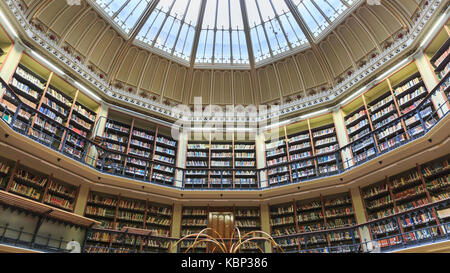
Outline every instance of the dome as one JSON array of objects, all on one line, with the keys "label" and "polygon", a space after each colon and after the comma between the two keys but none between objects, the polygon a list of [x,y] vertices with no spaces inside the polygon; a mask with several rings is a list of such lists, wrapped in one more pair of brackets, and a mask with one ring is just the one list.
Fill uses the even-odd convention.
[{"label": "dome", "polygon": [[280,105],[326,93],[340,94],[337,89],[341,83],[357,74],[360,69],[378,57],[387,56],[395,43],[409,37],[409,32],[415,25],[421,9],[415,0],[395,1],[382,1],[380,5],[373,5],[367,1],[343,0],[161,0],[97,0],[81,1],[80,5],[69,6],[63,1],[29,1],[24,8],[31,24],[46,34],[62,48],[109,85],[139,98],[149,99],[162,105],[193,104],[196,97],[201,97],[204,105]]},{"label": "dome", "polygon": [[350,8],[358,1],[348,0],[335,0],[331,1],[319,0],[295,0],[291,2],[295,15],[284,1],[276,0],[244,0],[211,0],[203,1],[177,0],[166,0],[160,1],[156,4],[149,0],[126,1],[122,0],[97,0],[93,3],[127,35],[133,32],[137,32],[136,39],[137,43],[156,52],[163,51],[182,62],[193,62],[197,64],[214,64],[245,65],[249,66],[251,61],[257,63],[286,52],[292,51],[298,48],[307,48],[309,42],[305,32],[313,39],[318,38],[324,31],[333,26],[336,21]]}]

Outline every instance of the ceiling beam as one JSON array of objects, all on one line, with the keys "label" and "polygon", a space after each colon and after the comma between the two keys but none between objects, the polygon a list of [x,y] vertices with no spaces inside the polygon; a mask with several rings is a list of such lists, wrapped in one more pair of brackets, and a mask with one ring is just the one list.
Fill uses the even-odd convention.
[{"label": "ceiling beam", "polygon": [[109,71],[107,81],[111,84],[116,77],[122,63],[129,49],[132,45],[136,37],[146,22],[153,11],[157,6],[160,0],[153,0],[150,4],[149,2],[146,9],[143,13],[138,21],[133,28],[132,28],[126,41],[120,48],[116,58],[114,58],[113,63]]},{"label": "ceiling beam", "polygon": [[190,60],[190,65],[189,67],[187,79],[185,85],[185,89],[183,101],[187,104],[189,104],[190,96],[191,98],[192,87],[193,73],[198,46],[200,34],[201,32],[206,5],[207,0],[201,0],[202,2],[200,8],[198,19],[195,28],[195,32],[191,51]]},{"label": "ceiling beam", "polygon": [[303,20],[297,8],[294,3],[290,0],[284,0],[285,2],[299,26],[304,33],[309,43],[311,48],[318,60],[318,62],[321,67],[321,69],[324,73],[328,83],[328,87],[332,88],[334,81],[332,75],[329,69],[330,67],[327,62],[322,52],[315,42],[311,33],[305,22]]}]

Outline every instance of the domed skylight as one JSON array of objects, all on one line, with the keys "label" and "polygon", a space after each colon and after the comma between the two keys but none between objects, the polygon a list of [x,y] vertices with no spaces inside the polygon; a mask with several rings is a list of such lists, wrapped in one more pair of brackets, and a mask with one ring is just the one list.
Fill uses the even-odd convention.
[{"label": "domed skylight", "polygon": [[127,35],[131,38],[136,39],[135,43],[150,50],[175,59],[183,63],[195,65],[207,65],[216,64],[220,65],[249,66],[252,62],[256,64],[287,52],[308,47],[310,42],[319,39],[323,33],[334,27],[334,23],[361,0],[158,0],[90,0],[98,7]]}]

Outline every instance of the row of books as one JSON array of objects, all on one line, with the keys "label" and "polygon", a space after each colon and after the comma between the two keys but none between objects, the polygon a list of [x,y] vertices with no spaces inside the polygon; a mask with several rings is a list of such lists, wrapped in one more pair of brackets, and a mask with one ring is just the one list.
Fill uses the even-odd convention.
[{"label": "row of books", "polygon": [[396,88],[394,92],[396,96],[398,96],[412,87],[413,87],[421,82],[420,76],[409,81],[403,85],[397,88]]},{"label": "row of books", "polygon": [[40,81],[37,77],[28,72],[20,66],[18,66],[15,73],[21,77],[22,78],[30,82],[40,89],[42,90],[40,91],[44,90],[45,86],[45,84]]}]

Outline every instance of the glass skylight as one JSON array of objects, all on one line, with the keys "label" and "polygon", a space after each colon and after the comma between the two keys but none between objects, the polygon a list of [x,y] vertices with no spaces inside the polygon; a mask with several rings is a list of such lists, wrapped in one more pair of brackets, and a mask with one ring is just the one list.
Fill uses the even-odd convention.
[{"label": "glass skylight", "polygon": [[[159,0],[149,16],[143,16],[145,11],[154,7],[153,0],[90,0],[104,11],[126,34],[137,33],[136,38],[142,46],[162,51],[171,56],[190,62],[191,58],[195,58],[195,63],[202,64],[245,65],[250,64],[249,47],[253,50],[255,64],[304,45],[308,43],[307,35],[311,36],[313,40],[319,38],[322,33],[331,27],[338,18],[355,3],[362,0],[290,0],[293,7],[300,16],[294,15],[284,0]],[[307,29],[302,29],[299,25],[298,20],[302,20]],[[198,36],[198,44],[193,40]],[[194,51],[196,56],[191,56]],[[141,27],[137,29],[139,22]]]}]

